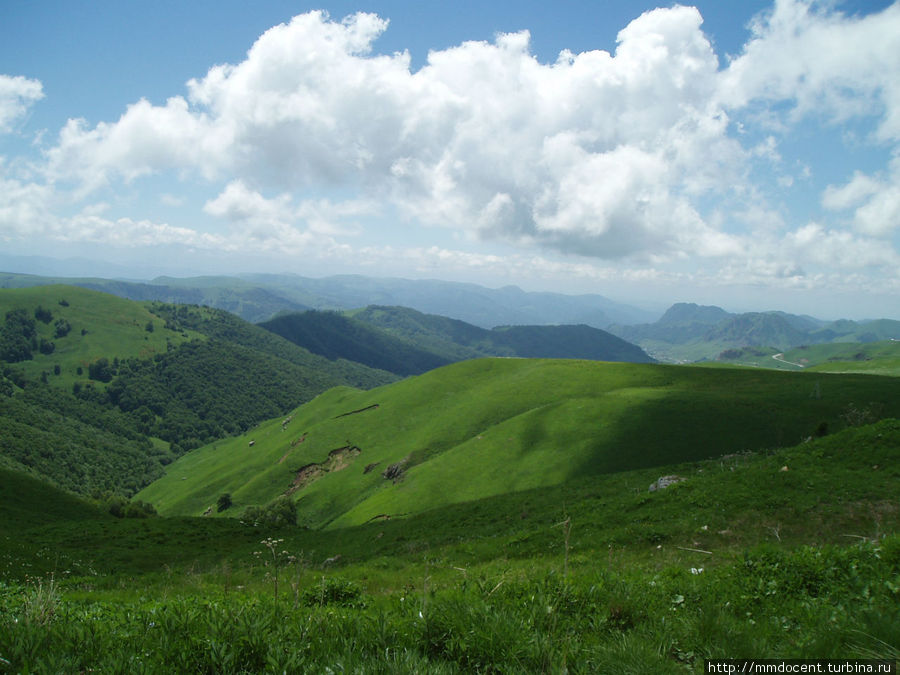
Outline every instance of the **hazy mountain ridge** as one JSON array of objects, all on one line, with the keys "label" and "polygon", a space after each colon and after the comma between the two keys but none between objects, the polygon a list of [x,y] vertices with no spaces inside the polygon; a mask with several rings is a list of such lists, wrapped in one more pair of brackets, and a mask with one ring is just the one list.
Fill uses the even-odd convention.
[{"label": "hazy mountain ridge", "polygon": [[425,314],[405,307],[371,306],[361,310],[344,314],[314,311],[282,315],[260,325],[315,353],[331,358],[343,358],[404,375],[417,374],[455,361],[486,356],[508,356],[534,358],[573,358],[610,361],[651,362],[651,358],[638,347],[602,330],[583,325],[543,326],[504,326],[489,330],[446,317]]},{"label": "hazy mountain ridge", "polygon": [[715,306],[702,306],[691,303],[676,303],[657,321],[650,324],[609,326],[609,331],[644,348],[649,353],[664,360],[683,360],[690,361],[716,359],[723,351],[753,347],[768,347],[780,350],[785,350],[806,345],[834,342],[871,342],[890,339],[900,339],[900,321],[881,319],[860,322],[844,319],[828,322],[807,316],[775,311],[734,314]]},{"label": "hazy mountain ridge", "polygon": [[0,287],[8,288],[52,284],[68,284],[100,290],[131,299],[206,305],[232,312],[251,322],[267,320],[280,312],[313,309],[347,310],[372,305],[405,306],[427,313],[452,317],[485,328],[502,324],[515,325],[585,324],[602,329],[612,323],[631,323],[650,320],[653,313],[594,294],[582,295],[524,291],[514,286],[492,289],[469,283],[342,275],[318,279],[289,275],[263,274],[178,278],[166,276],[147,281],[85,277],[39,276],[15,273],[0,273]]}]

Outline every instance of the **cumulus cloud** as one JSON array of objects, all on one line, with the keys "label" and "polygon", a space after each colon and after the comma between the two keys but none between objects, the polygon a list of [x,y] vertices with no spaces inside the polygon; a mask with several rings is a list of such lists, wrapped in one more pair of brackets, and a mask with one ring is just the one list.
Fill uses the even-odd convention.
[{"label": "cumulus cloud", "polygon": [[858,115],[881,116],[877,134],[884,140],[900,141],[900,63],[896,57],[900,50],[900,5],[894,4],[880,12],[859,18],[832,11],[832,3],[818,3],[807,0],[776,0],[773,9],[759,16],[752,27],[753,36],[739,56],[730,63],[720,82],[720,99],[731,108],[741,108],[755,101],[783,101],[793,103],[792,119],[810,115],[823,115],[834,121],[842,121]]},{"label": "cumulus cloud", "polygon": [[7,133],[11,131],[18,120],[25,115],[31,105],[44,97],[42,84],[40,81],[19,76],[12,76],[0,74],[0,133]]},{"label": "cumulus cloud", "polygon": [[900,155],[891,162],[891,170],[886,178],[878,178],[857,171],[848,183],[840,187],[830,186],[825,190],[822,200],[824,207],[833,210],[842,211],[853,209],[853,223],[856,229],[867,235],[878,237],[887,237],[900,227]]},{"label": "cumulus cloud", "polygon": [[852,269],[862,269],[874,266],[900,267],[900,255],[890,247],[886,247],[881,241],[868,237],[861,237],[847,231],[828,229],[817,223],[810,223],[787,235],[784,241],[795,253],[810,261],[829,268]]},{"label": "cumulus cloud", "polygon": [[[427,65],[413,74],[408,54],[371,55],[373,44],[388,23],[371,14],[358,14],[336,23],[320,11],[302,15],[261,35],[240,64],[213,67],[204,78],[189,81],[187,98],[173,97],[160,107],[141,101],[129,107],[118,121],[88,128],[82,120],[70,120],[48,155],[51,177],[77,177],[85,191],[105,185],[116,175],[127,182],[147,173],[175,169],[195,171],[204,177],[238,176],[209,209],[232,218],[238,198],[247,198],[246,209],[261,209],[258,198],[237,189],[244,181],[285,191],[338,185],[384,196],[411,220],[461,229],[483,237],[498,237],[609,258],[648,253],[663,254],[715,238],[687,197],[716,187],[723,174],[734,174],[739,148],[725,136],[726,119],[712,101],[718,62],[694,8],[649,11],[621,30],[615,55],[600,51],[563,55],[553,64],[542,64],[530,53],[528,32],[499,35],[493,43],[471,42],[429,55]],[[286,223],[269,208],[254,223]],[[721,246],[700,246],[698,251],[715,253]]]},{"label": "cumulus cloud", "polygon": [[[219,235],[91,214],[66,223],[98,237],[113,237],[117,227],[136,236],[267,251],[335,246],[371,214],[396,213],[410,226],[450,227],[466,240],[502,240],[522,247],[618,263],[622,273],[640,263],[657,275],[661,265],[696,260],[719,268],[722,279],[813,279],[819,267],[855,268],[893,264],[897,252],[889,240],[900,221],[900,170],[857,174],[823,191],[821,205],[831,216],[852,218],[852,233],[835,224],[792,223],[784,210],[760,197],[753,170],[776,168],[781,191],[794,189],[794,178],[785,173],[785,139],[800,121],[813,118],[834,126],[855,117],[876,122],[870,143],[897,148],[900,135],[900,4],[861,18],[835,12],[832,3],[780,0],[754,22],[751,39],[738,56],[721,65],[695,8],[679,6],[645,12],[620,31],[614,51],[562,52],[554,62],[540,62],[532,53],[527,30],[431,52],[424,66],[414,73],[408,53],[380,54],[374,50],[389,21],[363,12],[338,21],[319,11],[303,14],[262,34],[239,63],[215,66],[161,106],[142,100],[128,107],[118,120],[92,126],[80,119],[69,120],[46,155],[45,174],[50,186],[76,185],[78,197],[164,171],[214,187],[219,194],[206,202],[203,212],[227,225]],[[437,248],[421,259],[452,264],[497,265],[498,261]],[[18,182],[9,189],[22,196],[20,208],[41,209],[37,187]],[[0,87],[0,129],[5,110]]]}]

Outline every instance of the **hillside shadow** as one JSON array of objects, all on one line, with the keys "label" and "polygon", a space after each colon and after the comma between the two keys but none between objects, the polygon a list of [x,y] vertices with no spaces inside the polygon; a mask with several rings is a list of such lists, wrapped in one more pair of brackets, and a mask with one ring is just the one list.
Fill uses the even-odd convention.
[{"label": "hillside shadow", "polygon": [[756,378],[750,372],[716,385],[714,379],[704,375],[700,386],[665,391],[657,398],[636,401],[624,408],[582,460],[573,463],[571,478],[695,461],[748,450],[759,451],[797,445],[813,435],[823,422],[833,431],[845,427],[844,414],[852,401],[865,401],[881,408],[883,418],[900,416],[900,402],[896,396],[896,381],[889,378],[858,378],[830,381],[821,388],[827,395],[818,396],[815,373],[782,374],[778,379]]}]

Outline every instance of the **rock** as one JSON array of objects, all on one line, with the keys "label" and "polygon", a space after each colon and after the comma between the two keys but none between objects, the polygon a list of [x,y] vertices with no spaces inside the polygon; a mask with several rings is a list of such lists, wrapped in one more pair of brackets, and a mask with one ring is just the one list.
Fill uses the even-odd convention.
[{"label": "rock", "polygon": [[650,485],[649,490],[651,492],[664,489],[676,483],[684,481],[686,479],[677,475],[669,475],[661,477],[656,481]]}]

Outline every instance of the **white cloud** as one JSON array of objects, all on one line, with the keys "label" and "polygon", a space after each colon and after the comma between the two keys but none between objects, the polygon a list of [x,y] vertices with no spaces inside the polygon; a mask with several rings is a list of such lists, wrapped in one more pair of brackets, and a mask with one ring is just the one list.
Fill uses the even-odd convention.
[{"label": "white cloud", "polygon": [[[86,191],[103,186],[115,176],[128,181],[158,170],[189,170],[207,177],[232,176],[232,185],[256,184],[282,191],[342,185],[389,200],[409,217],[478,234],[611,258],[664,253],[714,237],[684,194],[699,194],[719,186],[724,175],[735,176],[739,147],[725,136],[727,120],[711,103],[718,63],[694,8],[649,11],[621,31],[617,51],[562,55],[555,64],[541,64],[530,54],[528,33],[501,35],[493,43],[471,42],[429,55],[427,66],[412,74],[408,54],[371,55],[372,44],[388,24],[374,15],[358,14],[337,23],[319,11],[302,15],[261,35],[241,64],[213,67],[204,78],[190,81],[188,98],[173,97],[162,107],[141,101],[129,107],[118,121],[87,128],[83,121],[71,120],[48,156],[53,179],[76,178]],[[262,207],[253,196],[233,191],[220,199],[247,197],[249,210]],[[260,218],[283,225],[290,220],[269,210]],[[222,200],[207,205],[233,218]]]},{"label": "white cloud", "polygon": [[28,108],[34,103],[44,97],[42,85],[40,81],[19,76],[12,76],[0,74],[0,133],[6,133],[12,131],[16,122],[27,113]]},{"label": "white cloud", "polygon": [[823,115],[837,122],[861,115],[881,116],[878,134],[884,140],[900,140],[900,38],[900,5],[894,4],[882,11],[859,18],[832,11],[832,4],[800,0],[776,0],[774,8],[758,18],[753,27],[754,36],[745,46],[742,54],[729,65],[721,81],[721,98],[730,108],[741,108],[756,100],[794,102],[793,119],[808,115]]},{"label": "white cloud", "polygon": [[49,223],[55,220],[53,209],[54,195],[53,190],[47,186],[0,176],[0,240],[23,239],[40,234],[41,223]]},{"label": "white cloud", "polygon": [[[531,52],[528,31],[498,35],[493,42],[468,42],[429,54],[426,66],[412,73],[408,53],[378,54],[373,50],[388,21],[365,12],[334,22],[323,12],[306,13],[263,33],[240,63],[215,66],[161,106],[142,100],[128,107],[118,120],[90,126],[83,120],[70,120],[46,155],[45,175],[51,187],[12,181],[0,208],[24,210],[0,220],[0,232],[24,231],[22,222],[54,221],[41,200],[75,185],[75,199],[164,171],[220,191],[202,207],[220,229],[217,234],[89,212],[55,220],[60,231],[95,239],[182,242],[192,246],[267,252],[356,253],[339,239],[359,233],[368,217],[397,212],[409,226],[451,227],[461,241],[501,240],[528,250],[573,256],[579,274],[637,275],[639,268],[655,279],[681,275],[723,280],[770,280],[801,285],[829,278],[822,269],[861,271],[893,264],[898,254],[890,239],[900,221],[900,170],[862,172],[823,191],[821,205],[836,222],[792,225],[788,208],[766,197],[758,176],[769,173],[784,195],[812,176],[793,159],[787,136],[800,122],[815,117],[835,125],[851,118],[876,119],[878,133],[864,142],[897,146],[900,136],[900,4],[863,18],[841,16],[831,4],[778,0],[771,12],[760,17],[743,52],[722,69],[695,8],[678,6],[646,12],[619,32],[616,51],[563,52],[553,63],[540,63]],[[411,261],[472,269],[503,266],[494,255],[436,249],[380,249]],[[853,233],[840,228],[846,215],[852,212]]]},{"label": "white cloud", "polygon": [[830,186],[823,192],[822,203],[826,208],[839,211],[855,208],[853,215],[853,223],[856,229],[866,235],[877,237],[887,237],[900,227],[900,155],[891,162],[891,171],[886,178],[876,178],[857,171],[849,182],[841,187]]},{"label": "white cloud", "polygon": [[896,269],[900,266],[900,255],[890,247],[886,247],[882,241],[867,237],[859,237],[850,232],[838,230],[830,230],[817,223],[811,223],[785,236],[785,242],[796,254],[812,262],[829,268],[852,269],[863,269],[874,266],[884,266]]}]

